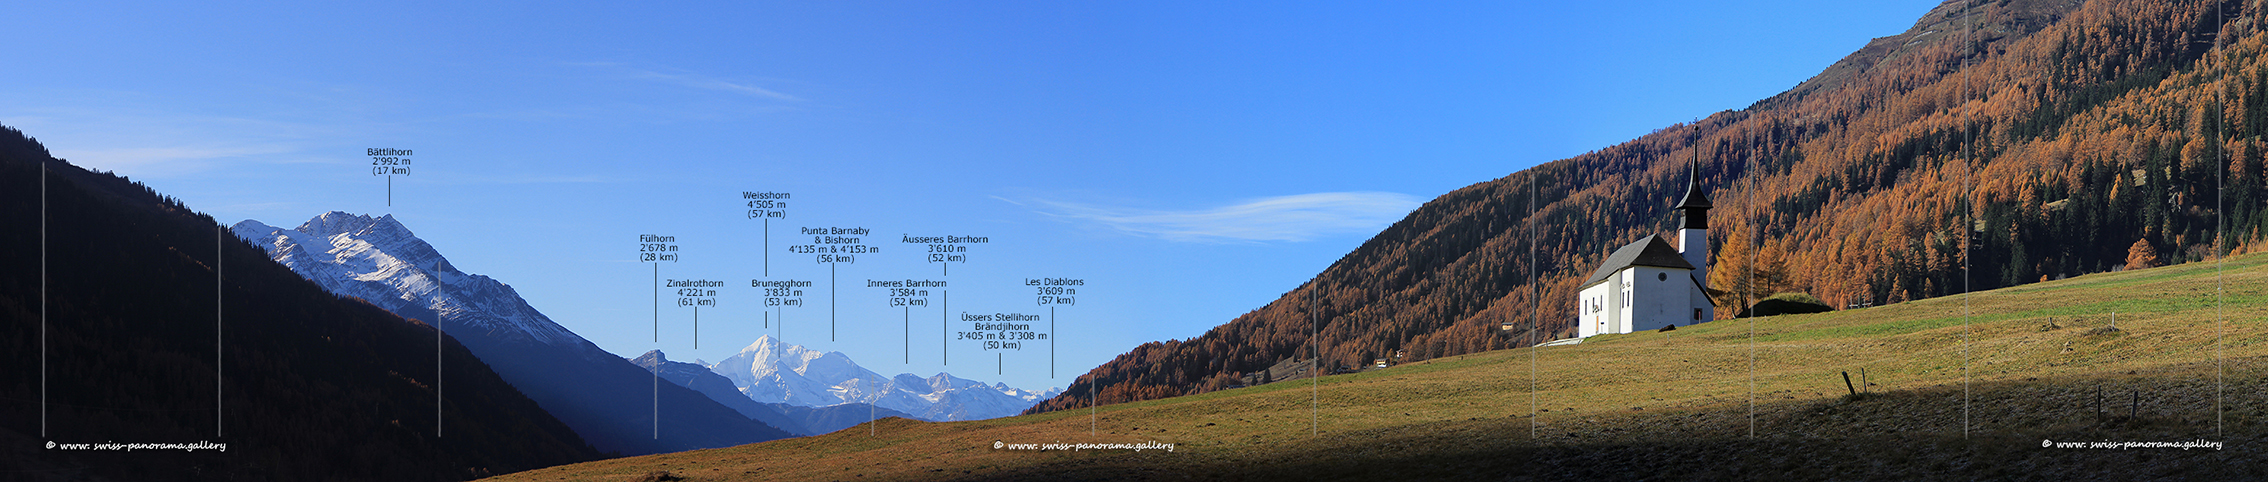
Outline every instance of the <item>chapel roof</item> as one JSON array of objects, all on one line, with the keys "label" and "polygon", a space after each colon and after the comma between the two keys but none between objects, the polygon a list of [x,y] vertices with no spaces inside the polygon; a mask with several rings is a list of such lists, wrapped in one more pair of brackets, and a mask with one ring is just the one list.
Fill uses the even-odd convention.
[{"label": "chapel roof", "polygon": [[1695,268],[1679,253],[1658,235],[1651,235],[1629,244],[1613,252],[1581,286],[1587,287],[1605,280],[1613,274],[1631,266],[1647,266],[1690,270]]}]

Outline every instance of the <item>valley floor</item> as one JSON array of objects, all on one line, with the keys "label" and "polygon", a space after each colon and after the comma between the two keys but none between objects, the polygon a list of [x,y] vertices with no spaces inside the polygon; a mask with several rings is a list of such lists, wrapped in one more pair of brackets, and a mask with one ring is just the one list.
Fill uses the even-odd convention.
[{"label": "valley floor", "polygon": [[[1307,383],[1281,383],[1177,398],[974,422],[928,423],[891,419],[826,435],[719,449],[600,461],[511,474],[494,480],[696,480],[1037,480],[1466,479],[1515,480],[1620,479],[2268,479],[2268,458],[2262,458],[2268,407],[2268,254],[2230,259],[2221,273],[2210,263],[2085,276],[2000,290],[1843,312],[1715,322],[1666,332],[1595,337],[1577,345],[1498,351],[1323,378],[1312,393]],[[1170,444],[1172,449],[1017,450],[1025,444]],[[2088,448],[2100,442],[2152,442],[2203,446]],[[1852,397],[1841,374],[1869,383]]]}]

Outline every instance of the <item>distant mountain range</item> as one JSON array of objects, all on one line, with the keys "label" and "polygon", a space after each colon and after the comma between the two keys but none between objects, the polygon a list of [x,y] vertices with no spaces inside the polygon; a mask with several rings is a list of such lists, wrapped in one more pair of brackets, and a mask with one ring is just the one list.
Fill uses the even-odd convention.
[{"label": "distant mountain range", "polygon": [[700,364],[670,361],[657,349],[634,359],[633,363],[655,372],[663,379],[699,392],[751,418],[799,435],[815,435],[829,433],[875,420],[892,417],[915,419],[919,418],[894,410],[876,407],[863,403],[847,403],[822,407],[810,407],[790,404],[757,402],[742,394],[729,380]]},{"label": "distant mountain range", "polygon": [[812,407],[827,407],[850,403],[866,403],[910,414],[915,418],[933,421],[979,420],[1014,415],[1060,391],[1035,392],[1013,388],[1001,382],[990,385],[941,373],[926,378],[908,373],[888,378],[860,366],[840,352],[821,352],[782,342],[765,335],[733,356],[706,367],[730,381],[744,397],[760,402]]},{"label": "distant mountain range", "polygon": [[[604,351],[530,307],[510,286],[482,275],[464,273],[393,217],[327,212],[289,230],[246,219],[231,228],[237,236],[265,248],[274,260],[334,293],[364,299],[406,317],[436,320],[500,373],[602,450],[631,454],[671,452],[830,432],[878,417],[898,416],[929,421],[975,420],[1015,415],[1055,392],[1033,392],[939,374],[927,378],[906,374],[888,378],[863,368],[839,352],[817,352],[765,336],[732,357],[711,366],[668,361],[658,350],[628,361]],[[659,439],[654,438],[651,377],[658,375],[676,386],[660,386],[663,418]]]},{"label": "distant mountain range", "polygon": [[[602,451],[633,455],[722,447],[789,437],[796,434],[758,422],[698,392],[677,385],[655,384],[652,373],[604,350],[555,323],[526,303],[511,287],[485,276],[463,273],[390,215],[375,218],[328,211],[290,230],[251,220],[240,221],[232,228],[237,236],[264,248],[273,259],[335,294],[362,299],[405,317],[434,320],[511,383]],[[653,418],[660,412],[659,428]]]}]

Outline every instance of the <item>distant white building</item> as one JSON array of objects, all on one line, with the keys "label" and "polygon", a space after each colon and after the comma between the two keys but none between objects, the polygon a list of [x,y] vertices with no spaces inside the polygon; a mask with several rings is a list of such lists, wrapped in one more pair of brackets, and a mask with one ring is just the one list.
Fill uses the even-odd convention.
[{"label": "distant white building", "polygon": [[1675,248],[1658,235],[1650,235],[1614,251],[1580,287],[1576,314],[1579,339],[1597,335],[1660,329],[1665,326],[1702,323],[1714,319],[1714,304],[1708,295],[1707,277],[1709,254],[1707,235],[1707,211],[1712,205],[1698,186],[1697,177],[1689,179],[1688,190],[1676,208],[1682,217],[1682,228],[1678,233]]}]

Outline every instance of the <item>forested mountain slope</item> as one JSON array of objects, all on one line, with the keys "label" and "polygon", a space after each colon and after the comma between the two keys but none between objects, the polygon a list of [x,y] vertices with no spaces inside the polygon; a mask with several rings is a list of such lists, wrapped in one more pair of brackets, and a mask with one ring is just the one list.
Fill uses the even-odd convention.
[{"label": "forested mountain slope", "polygon": [[1955,0],[1929,12],[1904,34],[1877,40],[1794,89],[1750,106],[1447,193],[1419,208],[1283,297],[1192,339],[1147,343],[1099,367],[1032,412],[1087,406],[1090,389],[1103,404],[1217,391],[1284,359],[1307,359],[1311,317],[1321,320],[1316,340],[1324,367],[1357,366],[1399,351],[1410,361],[1527,344],[1532,326],[1541,341],[1570,335],[1576,286],[1612,248],[1676,228],[1670,210],[1690,174],[1711,192],[1712,287],[1726,291],[1720,306],[1738,306],[1778,291],[1807,291],[1835,306],[1893,303],[2154,263],[2198,261],[2258,249],[2268,210],[2263,210],[2262,133],[2268,121],[2268,62],[2258,1],[2018,0],[1973,3]]}]

